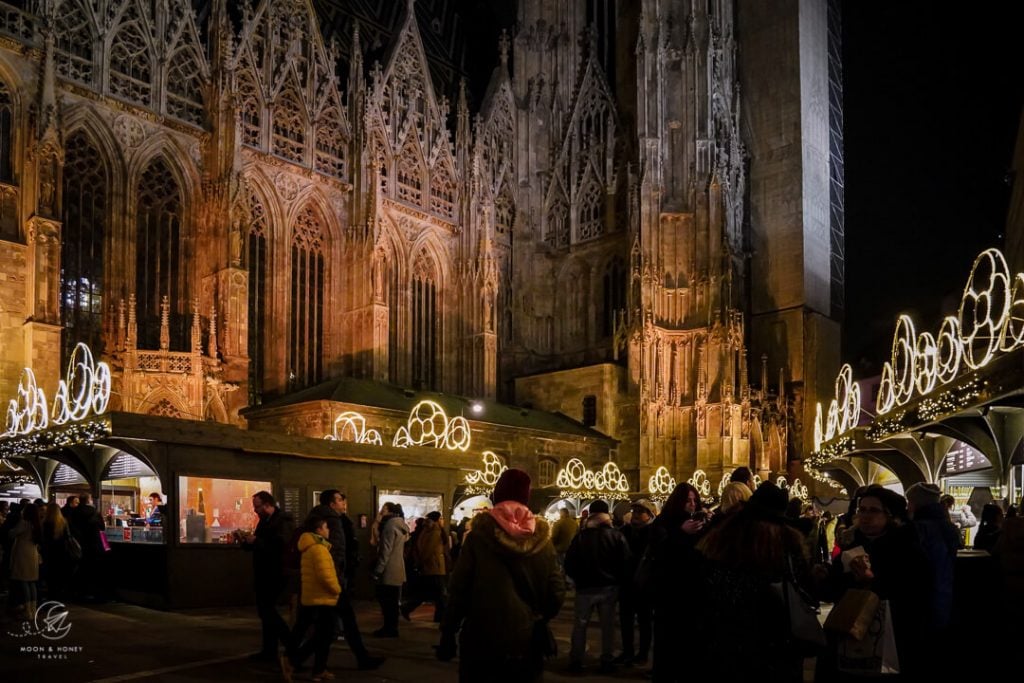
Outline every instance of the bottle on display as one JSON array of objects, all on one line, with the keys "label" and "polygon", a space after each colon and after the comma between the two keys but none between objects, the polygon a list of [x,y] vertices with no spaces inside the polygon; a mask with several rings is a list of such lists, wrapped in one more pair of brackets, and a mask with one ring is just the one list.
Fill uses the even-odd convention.
[{"label": "bottle on display", "polygon": [[200,515],[205,515],[205,506],[204,495],[202,487],[198,487],[198,494],[197,513]]}]

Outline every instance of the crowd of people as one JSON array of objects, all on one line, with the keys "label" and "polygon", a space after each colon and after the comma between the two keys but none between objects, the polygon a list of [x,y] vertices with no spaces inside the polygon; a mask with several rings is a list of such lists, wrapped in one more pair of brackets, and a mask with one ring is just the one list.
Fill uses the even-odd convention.
[{"label": "crowd of people", "polygon": [[66,602],[71,599],[95,602],[108,601],[110,594],[106,580],[104,522],[88,494],[69,497],[63,506],[40,499],[22,499],[16,503],[0,502],[0,586],[6,586],[8,597],[6,607],[8,616],[14,619],[31,619],[39,605],[48,599]]},{"label": "crowd of people", "polygon": [[[384,624],[372,636],[398,639],[400,620],[430,602],[439,631],[436,658],[457,661],[461,681],[538,681],[558,648],[549,624],[571,598],[573,619],[567,673],[578,674],[588,670],[588,627],[596,612],[601,644],[593,649],[599,673],[651,664],[647,676],[656,682],[692,679],[803,681],[809,651],[796,635],[780,585],[792,586],[807,603],[840,603],[867,590],[880,600],[876,619],[893,637],[892,665],[909,680],[936,675],[945,664],[934,653],[956,642],[955,564],[969,527],[977,526],[973,547],[990,553],[998,570],[1000,604],[1016,614],[1024,605],[1024,520],[1013,506],[986,504],[978,521],[964,508],[957,509],[935,484],[914,484],[902,495],[878,485],[858,488],[842,516],[822,515],[771,482],[756,487],[747,467],[734,470],[716,505],[708,505],[692,485],[680,483],[659,508],[646,498],[632,501],[625,516],[615,517],[606,502],[597,499],[578,520],[565,508],[553,524],[530,510],[530,476],[516,468],[503,471],[491,495],[493,507],[449,530],[439,510],[407,522],[401,504],[384,502],[369,532],[374,557],[369,567]],[[328,656],[339,632],[362,670],[377,669],[384,660],[366,648],[352,604],[352,589],[362,556],[344,492],[329,488],[299,526],[266,490],[254,494],[252,504],[259,521],[253,532],[235,532],[242,548],[252,553],[257,610],[262,628],[261,648],[251,658],[278,666],[286,681],[310,662],[313,681],[329,680]],[[63,507],[40,500],[0,506],[0,539],[9,610],[17,617],[29,619],[42,599],[103,599],[104,524],[88,496],[77,496]],[[845,680],[865,671],[851,671],[847,634],[834,628],[814,651],[817,681]]]}]

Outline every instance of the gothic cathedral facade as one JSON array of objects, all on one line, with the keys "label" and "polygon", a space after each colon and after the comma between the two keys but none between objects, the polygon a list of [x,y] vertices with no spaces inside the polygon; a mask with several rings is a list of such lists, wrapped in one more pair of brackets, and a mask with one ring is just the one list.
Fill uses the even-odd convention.
[{"label": "gothic cathedral facade", "polygon": [[[829,183],[820,195],[820,156],[806,154],[823,102],[800,89],[827,59],[786,43],[789,85],[797,84],[797,147],[775,146],[765,114],[775,84],[745,83],[737,26],[751,11],[730,0],[646,0],[634,3],[520,0],[516,27],[499,41],[497,64],[482,100],[472,113],[464,86],[450,104],[433,82],[412,0],[382,62],[365,63],[358,24],[353,28],[347,73],[339,73],[335,42],[324,38],[312,0],[213,1],[198,15],[186,0],[37,0],[0,6],[0,396],[14,395],[22,366],[32,367],[41,386],[53,388],[78,341],[112,364],[115,410],[244,424],[239,410],[338,377],[356,377],[423,390],[503,400],[567,414],[619,440],[619,465],[644,481],[660,465],[683,480],[699,467],[712,476],[740,464],[774,475],[802,453],[801,429],[836,349],[837,309],[814,301],[824,272],[826,295],[841,261],[841,217],[829,219]],[[776,171],[795,157],[796,222],[775,209],[772,181],[788,185]],[[799,5],[792,26],[828,26],[827,10]],[[801,247],[772,250],[777,233]],[[836,174],[826,140],[824,175]]]}]

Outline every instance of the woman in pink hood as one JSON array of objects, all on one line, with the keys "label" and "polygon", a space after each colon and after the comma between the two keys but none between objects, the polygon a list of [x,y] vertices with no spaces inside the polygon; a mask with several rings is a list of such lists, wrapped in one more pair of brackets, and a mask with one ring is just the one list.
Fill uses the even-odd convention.
[{"label": "woman in pink hood", "polygon": [[535,681],[541,679],[546,647],[547,622],[557,614],[563,602],[565,590],[546,520],[534,516],[527,506],[530,492],[530,477],[522,470],[510,469],[503,472],[496,485],[492,497],[494,508],[475,517],[451,576],[449,587],[449,603],[442,626],[442,638],[436,654],[443,662],[452,659],[456,652],[456,634],[460,632],[459,680],[463,683],[481,681]]}]

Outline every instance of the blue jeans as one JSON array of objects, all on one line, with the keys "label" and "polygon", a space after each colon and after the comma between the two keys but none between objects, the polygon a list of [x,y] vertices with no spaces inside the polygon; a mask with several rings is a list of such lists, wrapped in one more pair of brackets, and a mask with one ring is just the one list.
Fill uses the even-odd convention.
[{"label": "blue jeans", "polygon": [[570,663],[581,663],[586,650],[586,632],[593,610],[597,607],[602,637],[602,647],[600,659],[602,663],[610,663],[614,658],[614,643],[616,623],[615,610],[619,590],[615,585],[600,588],[577,589],[575,600],[574,625],[571,640]]}]

